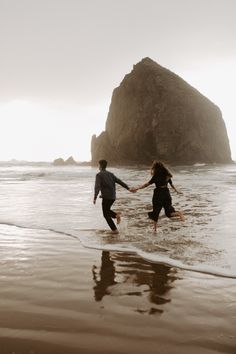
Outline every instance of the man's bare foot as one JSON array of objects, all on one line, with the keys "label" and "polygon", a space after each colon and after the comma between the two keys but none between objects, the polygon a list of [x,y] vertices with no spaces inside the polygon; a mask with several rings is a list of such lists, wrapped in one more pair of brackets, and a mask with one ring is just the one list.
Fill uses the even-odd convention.
[{"label": "man's bare foot", "polygon": [[179,212],[179,217],[181,221],[185,221],[185,218],[183,213],[181,212]]},{"label": "man's bare foot", "polygon": [[119,213],[116,214],[117,225],[119,225],[121,221],[121,214]]},{"label": "man's bare foot", "polygon": [[111,234],[119,234],[119,233],[118,229],[110,231],[113,233]]}]

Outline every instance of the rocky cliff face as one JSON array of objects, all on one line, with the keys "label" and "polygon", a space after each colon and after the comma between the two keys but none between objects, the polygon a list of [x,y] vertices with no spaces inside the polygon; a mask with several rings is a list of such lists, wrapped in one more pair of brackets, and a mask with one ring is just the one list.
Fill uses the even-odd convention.
[{"label": "rocky cliff face", "polygon": [[112,164],[132,165],[137,164],[150,164],[155,158],[171,164],[218,163],[232,163],[228,138],[226,128],[219,108],[177,75],[159,65],[149,58],[145,58],[133,67],[132,72],[125,76],[119,87],[114,90],[106,124],[106,130],[97,137],[93,135],[91,144],[92,164],[97,164],[98,159],[106,159]]}]

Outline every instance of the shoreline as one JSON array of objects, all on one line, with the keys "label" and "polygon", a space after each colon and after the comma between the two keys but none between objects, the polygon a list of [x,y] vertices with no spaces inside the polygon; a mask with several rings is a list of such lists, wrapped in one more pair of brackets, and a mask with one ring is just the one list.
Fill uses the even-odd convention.
[{"label": "shoreline", "polygon": [[[52,232],[63,236],[70,237],[78,241],[83,248],[88,249],[105,252],[117,252],[127,254],[131,254],[141,258],[144,261],[146,261],[152,264],[158,264],[163,265],[168,267],[172,267],[189,272],[193,272],[219,277],[231,279],[236,279],[236,274],[229,272],[228,274],[221,269],[216,267],[214,269],[211,267],[206,265],[206,266],[200,264],[195,266],[185,264],[177,260],[168,258],[160,255],[158,256],[158,260],[150,256],[148,258],[146,253],[141,251],[129,249],[125,249],[124,247],[115,247],[109,244],[101,246],[97,245],[92,246],[82,241],[78,233],[89,233],[94,234],[96,230],[90,229],[82,229],[77,231],[77,235],[70,233],[65,232],[52,229],[27,227],[9,223],[0,223],[0,226],[3,225],[29,230]],[[106,233],[109,234],[109,231]]]}]

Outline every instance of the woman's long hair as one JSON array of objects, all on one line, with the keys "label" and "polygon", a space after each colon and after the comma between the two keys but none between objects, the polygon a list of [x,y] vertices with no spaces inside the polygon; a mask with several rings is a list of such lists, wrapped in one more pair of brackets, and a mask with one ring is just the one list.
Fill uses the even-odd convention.
[{"label": "woman's long hair", "polygon": [[151,170],[151,174],[154,175],[164,175],[164,177],[169,178],[167,177],[172,178],[172,174],[171,173],[166,166],[162,162],[158,161],[155,160],[152,165]]}]

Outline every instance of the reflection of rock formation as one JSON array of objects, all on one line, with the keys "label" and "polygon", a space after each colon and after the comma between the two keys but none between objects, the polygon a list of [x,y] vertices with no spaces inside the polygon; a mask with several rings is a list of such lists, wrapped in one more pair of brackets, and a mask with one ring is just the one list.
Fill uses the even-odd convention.
[{"label": "reflection of rock formation", "polygon": [[[93,279],[95,283],[94,289],[95,299],[97,301],[101,301],[104,296],[112,293],[112,286],[115,286],[117,295],[141,296],[147,294],[151,304],[151,307],[147,309],[137,309],[135,310],[141,313],[147,313],[151,314],[164,312],[162,308],[153,307],[153,304],[159,306],[163,305],[171,301],[169,297],[166,296],[173,286],[172,283],[178,278],[171,272],[171,268],[161,264],[156,264],[150,263],[136,256],[122,253],[112,253],[112,257],[108,251],[102,251],[102,261],[100,270],[98,275],[97,269],[94,265],[93,270]],[[143,285],[148,285],[149,290],[141,288],[139,287]],[[116,283],[115,278],[118,274],[120,281]],[[119,293],[119,284],[122,287]],[[124,284],[128,284],[127,288],[125,288]]]},{"label": "reflection of rock formation", "polygon": [[100,158],[104,158],[113,164],[135,164],[139,163],[150,164],[153,159],[160,159],[170,163],[179,164],[192,164],[197,162],[210,163],[231,163],[230,148],[225,125],[219,108],[178,76],[150,59],[146,58],[134,66],[132,72],[125,76],[119,87],[114,90],[106,124],[106,130],[97,137],[93,135],[91,144],[92,160],[94,166]]},{"label": "reflection of rock formation", "polygon": [[55,159],[53,163],[54,166],[62,166],[73,165],[77,165],[77,163],[73,158],[71,155],[67,160],[65,160],[61,158]]}]

